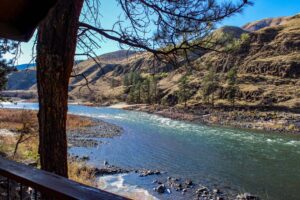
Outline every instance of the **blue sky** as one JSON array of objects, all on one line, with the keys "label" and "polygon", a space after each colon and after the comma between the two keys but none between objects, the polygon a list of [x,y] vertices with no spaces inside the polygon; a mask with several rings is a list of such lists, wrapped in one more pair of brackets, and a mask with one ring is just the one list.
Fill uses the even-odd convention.
[{"label": "blue sky", "polygon": [[[223,21],[222,25],[242,26],[247,23],[265,18],[274,17],[296,15],[294,14],[300,13],[300,0],[252,0],[254,3],[254,5],[246,8],[242,14],[238,14],[234,16]],[[116,20],[120,12],[120,8],[116,5],[115,1],[109,0],[102,0],[102,3],[100,7],[100,12],[102,16],[101,25],[106,28],[110,28]],[[23,54],[18,58],[18,64],[29,63],[32,59],[31,55],[32,49],[33,39],[27,43],[22,43],[22,50]],[[119,49],[118,43],[108,40],[100,44],[102,48],[96,51],[98,55],[109,52],[115,51]]]}]

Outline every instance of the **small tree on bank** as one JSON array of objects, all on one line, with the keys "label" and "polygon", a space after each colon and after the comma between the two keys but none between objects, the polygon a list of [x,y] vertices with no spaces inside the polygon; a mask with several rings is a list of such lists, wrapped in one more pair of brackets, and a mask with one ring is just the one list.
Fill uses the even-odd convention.
[{"label": "small tree on bank", "polygon": [[208,74],[205,77],[202,84],[202,90],[203,98],[206,103],[210,103],[213,107],[214,105],[215,93],[219,87],[219,84],[215,70],[211,67],[210,66]]},{"label": "small tree on bank", "polygon": [[231,103],[233,107],[235,104],[235,100],[237,92],[238,94],[239,88],[237,84],[237,69],[236,67],[232,67],[227,73],[227,85],[228,85],[227,89],[228,93],[227,98]]},{"label": "small tree on bank", "polygon": [[149,78],[147,77],[142,83],[142,90],[143,98],[142,96],[143,102],[144,102],[148,104],[151,104],[151,82]]},{"label": "small tree on bank", "polygon": [[18,130],[19,134],[15,147],[13,154],[13,158],[15,158],[16,155],[20,144],[21,144],[27,141],[33,137],[34,137],[38,136],[36,135],[37,127],[34,126],[34,119],[32,118],[31,111],[26,110],[22,110],[21,113],[20,120],[21,118],[22,127],[19,129]]},{"label": "small tree on bank", "polygon": [[187,107],[187,103],[188,99],[192,96],[192,92],[190,87],[189,89],[188,74],[187,76],[186,74],[182,76],[179,81],[179,89],[177,93],[178,98],[180,102],[184,102],[184,106],[185,108]]}]

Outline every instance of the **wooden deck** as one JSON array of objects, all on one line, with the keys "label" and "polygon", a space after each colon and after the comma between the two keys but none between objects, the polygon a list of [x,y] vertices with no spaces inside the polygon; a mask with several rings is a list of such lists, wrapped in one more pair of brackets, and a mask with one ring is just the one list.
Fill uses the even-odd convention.
[{"label": "wooden deck", "polygon": [[50,197],[54,199],[69,199],[92,200],[124,200],[129,198],[122,197],[102,190],[101,190],[81,184],[63,177],[41,170],[22,164],[2,158],[0,156],[0,176],[6,177],[8,180],[12,180],[20,184],[24,186],[30,187],[37,191]]}]

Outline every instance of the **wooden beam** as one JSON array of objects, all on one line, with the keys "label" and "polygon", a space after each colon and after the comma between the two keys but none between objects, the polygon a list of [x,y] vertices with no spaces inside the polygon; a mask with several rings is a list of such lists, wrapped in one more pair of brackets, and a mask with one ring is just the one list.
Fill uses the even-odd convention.
[{"label": "wooden beam", "polygon": [[32,36],[35,30],[38,25],[47,15],[49,11],[55,4],[58,0],[2,0],[0,7],[0,37],[10,39],[22,41],[28,41]]},{"label": "wooden beam", "polygon": [[126,200],[129,198],[122,197],[99,189],[84,185],[79,183],[57,175],[41,170],[19,163],[5,159],[0,156],[0,175],[16,181],[16,182],[21,183],[25,186],[31,187],[44,194],[48,195],[53,198],[58,199],[69,199],[92,200]]}]

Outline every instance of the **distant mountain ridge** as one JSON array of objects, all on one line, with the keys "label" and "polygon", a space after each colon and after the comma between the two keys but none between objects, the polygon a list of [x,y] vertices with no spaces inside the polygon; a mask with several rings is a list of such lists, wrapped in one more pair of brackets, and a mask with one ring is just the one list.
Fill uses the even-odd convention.
[{"label": "distant mountain ridge", "polygon": [[282,25],[288,22],[292,17],[278,17],[276,18],[268,18],[248,23],[242,27],[244,30],[253,32],[267,27],[276,26]]},{"label": "distant mountain ridge", "polygon": [[21,70],[14,72],[8,75],[7,89],[10,90],[30,90],[30,88],[36,84],[36,70],[34,69],[28,69],[27,65],[26,67],[22,67],[20,68]]},{"label": "distant mountain ridge", "polygon": [[120,50],[116,51],[108,53],[103,54],[97,57],[97,59],[98,59],[102,62],[106,62],[121,61],[125,59],[127,59],[133,55],[137,53],[137,51],[125,50]]},{"label": "distant mountain ridge", "polygon": [[223,33],[229,34],[234,37],[237,38],[239,38],[243,33],[247,33],[248,31],[243,29],[239,27],[233,26],[224,26],[220,28],[215,31],[214,34]]},{"label": "distant mountain ridge", "polygon": [[[215,31],[215,35],[229,34],[238,39],[243,35],[243,41],[236,43],[234,52],[231,56],[214,52],[209,52],[190,61],[189,65],[193,65],[193,70],[189,78],[189,83],[187,87],[191,89],[191,96],[188,100],[189,104],[196,104],[203,103],[202,87],[203,81],[206,77],[209,70],[208,66],[213,66],[216,70],[219,87],[215,95],[215,104],[228,104],[228,89],[226,79],[228,71],[234,67],[238,69],[237,79],[239,90],[236,101],[239,105],[260,106],[273,106],[294,108],[300,106],[300,62],[300,15],[270,20],[263,20],[248,24],[242,28],[229,26],[223,27]],[[90,60],[82,62],[75,70],[86,75],[89,81],[89,85],[93,92],[81,86],[87,82],[82,78],[71,80],[70,99],[77,99],[100,103],[125,101],[130,94],[124,85],[124,77],[131,72],[139,73],[145,78],[153,73],[153,57],[148,53],[137,53],[120,63],[105,63],[99,68]],[[167,103],[171,106],[180,104],[180,100],[177,95],[180,87],[180,79],[186,70],[185,63],[180,66],[175,67],[164,63],[157,63],[155,67],[155,73],[159,75],[158,86],[159,100],[162,104]]]},{"label": "distant mountain ridge", "polygon": [[36,66],[36,64],[34,63],[30,63],[28,64],[21,64],[16,66],[17,70],[23,70],[31,68]]},{"label": "distant mountain ridge", "polygon": [[[226,79],[228,71],[233,68],[238,70],[237,79],[239,90],[236,100],[237,104],[256,106],[261,105],[290,107],[288,108],[300,107],[300,15],[295,16],[270,19],[265,19],[250,23],[242,27],[225,26],[212,33],[218,36],[229,34],[237,39],[233,45],[235,49],[232,55],[216,53],[217,52],[204,52],[203,55],[195,56],[188,65],[193,66],[193,70],[189,76],[189,82],[188,86],[191,90],[191,95],[188,100],[190,104],[196,104],[203,103],[202,86],[211,66],[215,68],[218,79],[219,86],[215,96],[216,99],[215,104],[228,104],[228,89]],[[176,105],[181,103],[177,95],[180,85],[179,80],[186,71],[186,64],[184,61],[180,66],[175,66],[161,62],[157,62],[153,65],[154,58],[150,53],[121,50],[96,57],[97,64],[94,59],[89,59],[81,62],[74,66],[74,71],[78,74],[84,74],[84,76],[78,76],[70,80],[70,84],[69,93],[70,99],[102,103],[110,102],[111,103],[125,101],[130,94],[124,84],[125,77],[132,72],[139,74],[144,77],[151,77],[154,73],[158,74],[157,92],[159,93],[159,99],[160,103],[167,103],[171,105]],[[33,91],[36,88],[33,76],[25,75],[25,71],[22,79],[21,74],[17,76],[10,75],[8,89],[15,89],[15,90],[28,88]],[[92,93],[86,86],[86,81],[85,76],[92,91]],[[24,79],[24,83],[16,85]]]}]

